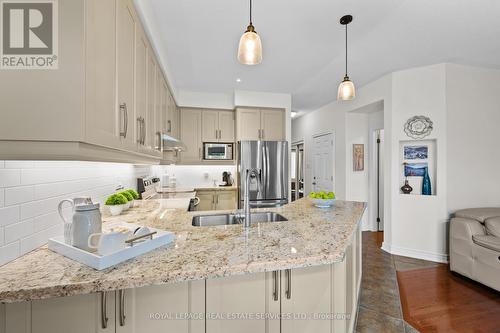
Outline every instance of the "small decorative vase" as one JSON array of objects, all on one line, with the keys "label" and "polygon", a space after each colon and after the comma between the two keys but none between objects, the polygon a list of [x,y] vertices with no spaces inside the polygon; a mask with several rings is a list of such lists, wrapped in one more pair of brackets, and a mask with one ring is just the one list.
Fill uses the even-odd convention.
[{"label": "small decorative vase", "polygon": [[111,215],[114,216],[120,215],[123,210],[125,205],[108,205],[109,210]]},{"label": "small decorative vase", "polygon": [[410,194],[413,190],[413,189],[409,184],[407,178],[405,181],[405,184],[401,187],[401,191],[405,194]]},{"label": "small decorative vase", "polygon": [[424,171],[424,173],[422,185],[422,195],[432,195],[431,183],[430,178],[428,172],[428,168],[426,167]]}]

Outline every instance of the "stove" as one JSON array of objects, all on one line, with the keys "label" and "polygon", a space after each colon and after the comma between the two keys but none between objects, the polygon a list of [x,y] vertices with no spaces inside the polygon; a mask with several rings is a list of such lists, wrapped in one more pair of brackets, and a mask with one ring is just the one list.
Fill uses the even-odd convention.
[{"label": "stove", "polygon": [[160,180],[158,177],[150,176],[144,176],[146,177],[141,177],[137,178],[137,187],[140,198],[141,199],[145,200],[150,199],[156,195],[157,191],[160,186]]}]

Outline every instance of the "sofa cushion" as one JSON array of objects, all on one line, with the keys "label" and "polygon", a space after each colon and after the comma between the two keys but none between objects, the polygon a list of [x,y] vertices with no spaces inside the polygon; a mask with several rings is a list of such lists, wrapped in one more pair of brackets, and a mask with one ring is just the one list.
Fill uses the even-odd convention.
[{"label": "sofa cushion", "polygon": [[473,208],[460,210],[456,212],[455,212],[454,216],[457,217],[466,218],[476,220],[482,223],[484,223],[486,219],[493,217],[500,217],[500,208],[495,208],[492,207],[488,208]]},{"label": "sofa cushion", "polygon": [[495,251],[500,252],[500,238],[490,235],[474,235],[473,238],[474,243],[478,245]]},{"label": "sofa cushion", "polygon": [[485,224],[487,234],[495,236],[500,238],[500,217],[496,217],[492,218],[486,219]]}]

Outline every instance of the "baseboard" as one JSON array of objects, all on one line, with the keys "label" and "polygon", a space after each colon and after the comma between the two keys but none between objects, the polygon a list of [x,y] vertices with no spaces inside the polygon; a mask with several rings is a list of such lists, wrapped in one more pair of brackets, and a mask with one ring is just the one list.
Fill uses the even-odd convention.
[{"label": "baseboard", "polygon": [[382,244],[382,250],[383,250],[394,255],[409,257],[419,259],[441,263],[449,263],[449,255],[445,254],[435,253],[421,250],[413,249],[397,246],[392,245],[384,242]]}]

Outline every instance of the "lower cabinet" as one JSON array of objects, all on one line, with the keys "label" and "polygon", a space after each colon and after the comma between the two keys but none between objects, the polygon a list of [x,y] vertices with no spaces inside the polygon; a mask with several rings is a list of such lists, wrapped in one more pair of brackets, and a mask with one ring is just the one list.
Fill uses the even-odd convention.
[{"label": "lower cabinet", "polygon": [[197,189],[196,194],[200,201],[197,207],[197,211],[222,210],[233,210],[237,208],[237,191],[233,190],[221,190],[217,191],[209,190],[201,190]]},{"label": "lower cabinet", "polygon": [[0,333],[109,333],[162,333],[166,332],[187,333],[302,333],[306,332],[321,333],[354,333],[361,276],[361,231],[357,229],[347,250],[343,261],[328,265],[252,274],[131,289],[10,304],[0,304]]},{"label": "lower cabinet", "polygon": [[189,291],[189,283],[181,283],[156,286],[152,286],[123,290],[116,292],[116,303],[117,307],[116,316],[116,332],[121,333],[133,333],[148,332],[152,333],[169,332],[183,332],[188,333],[189,329],[189,319],[185,315],[190,312]]},{"label": "lower cabinet", "polygon": [[241,333],[270,332],[279,332],[279,319],[274,320],[265,315],[273,313],[279,316],[279,301],[273,302],[271,293],[272,285],[272,273],[259,273],[232,277],[206,280],[206,333],[230,333],[237,332]]}]

